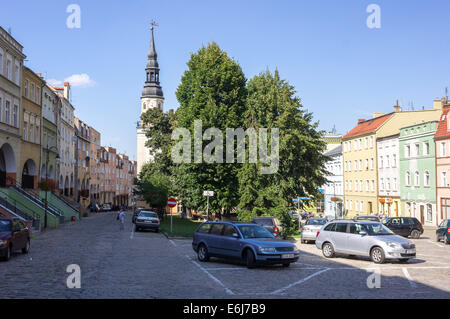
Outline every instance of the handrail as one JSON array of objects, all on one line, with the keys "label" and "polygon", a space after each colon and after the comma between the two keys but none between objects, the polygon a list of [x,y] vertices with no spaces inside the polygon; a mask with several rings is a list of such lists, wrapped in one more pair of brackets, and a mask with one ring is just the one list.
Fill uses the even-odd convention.
[{"label": "handrail", "polygon": [[[45,204],[35,193],[34,196],[30,192],[35,192],[31,188],[29,193],[22,188],[22,184],[16,179],[10,176],[8,176],[5,178],[13,184],[11,184],[7,186],[12,187],[19,192],[24,195],[29,199],[33,201],[33,202],[38,205],[42,207],[41,208],[45,210]],[[64,216],[64,215],[59,209],[48,203],[47,204],[47,208],[52,214],[53,215],[57,215],[60,217]]]},{"label": "handrail", "polygon": [[[23,217],[28,216],[25,218],[32,219],[40,219],[40,214],[35,211],[34,210],[24,206],[24,205],[13,198],[6,192],[5,192],[1,189],[0,188],[0,193],[7,197],[5,198],[0,196],[0,201],[2,201],[7,205],[5,205],[16,213],[24,216],[21,217]],[[31,215],[27,212],[25,211],[30,211]],[[9,207],[12,206],[14,207]]]}]

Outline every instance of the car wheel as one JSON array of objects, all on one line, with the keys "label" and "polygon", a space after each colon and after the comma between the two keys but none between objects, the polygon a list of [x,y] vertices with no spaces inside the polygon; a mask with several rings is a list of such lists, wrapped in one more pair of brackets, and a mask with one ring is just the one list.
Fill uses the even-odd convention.
[{"label": "car wheel", "polygon": [[420,232],[417,230],[413,230],[411,233],[411,237],[414,239],[419,239],[420,237]]},{"label": "car wheel", "polygon": [[435,239],[436,242],[440,242],[440,237],[437,233]]},{"label": "car wheel", "polygon": [[245,259],[247,268],[250,269],[255,268],[255,257],[252,251],[248,249],[247,248],[245,255]]},{"label": "car wheel", "polygon": [[23,254],[27,254],[29,252],[30,246],[30,240],[28,239],[26,244],[24,248],[22,248],[22,252]]},{"label": "car wheel", "polygon": [[383,249],[379,247],[376,247],[371,250],[371,258],[373,262],[377,264],[381,264],[384,263],[385,259],[385,255]]},{"label": "car wheel", "polygon": [[6,252],[4,256],[3,255],[3,260],[6,261],[8,261],[10,259],[11,255],[11,248],[9,245],[6,250]]},{"label": "car wheel", "polygon": [[199,261],[203,262],[207,262],[209,259],[209,257],[207,249],[205,245],[201,244],[198,248],[197,254],[198,258]]},{"label": "car wheel", "polygon": [[290,265],[290,263],[283,263],[282,266],[285,267],[289,267]]},{"label": "car wheel", "polygon": [[407,258],[405,259],[399,259],[399,262],[402,263],[408,263],[409,259]]},{"label": "car wheel", "polygon": [[448,237],[445,237],[444,243],[448,245],[449,243],[450,245],[450,239],[449,241]]},{"label": "car wheel", "polygon": [[335,252],[332,244],[330,243],[325,243],[322,248],[322,251],[323,255],[327,258],[331,258],[335,256]]}]

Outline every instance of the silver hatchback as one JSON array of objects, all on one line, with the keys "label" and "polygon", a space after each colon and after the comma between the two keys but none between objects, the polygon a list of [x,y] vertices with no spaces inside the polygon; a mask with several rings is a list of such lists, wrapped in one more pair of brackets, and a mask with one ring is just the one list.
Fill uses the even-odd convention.
[{"label": "silver hatchback", "polygon": [[320,231],[316,239],[316,247],[322,250],[323,255],[328,258],[334,257],[335,253],[339,253],[351,255],[368,256],[375,263],[381,264],[387,259],[397,259],[401,262],[406,262],[410,259],[416,257],[416,248],[414,243],[407,239],[396,235],[381,223],[369,221],[335,220],[326,224]]}]

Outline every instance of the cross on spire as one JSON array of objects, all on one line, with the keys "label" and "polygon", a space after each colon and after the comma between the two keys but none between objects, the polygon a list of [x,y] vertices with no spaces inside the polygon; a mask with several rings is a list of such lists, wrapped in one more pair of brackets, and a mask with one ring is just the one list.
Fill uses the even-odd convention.
[{"label": "cross on spire", "polygon": [[152,30],[150,31],[153,31],[155,26],[159,26],[158,23],[157,23],[153,20],[152,20],[150,29]]}]

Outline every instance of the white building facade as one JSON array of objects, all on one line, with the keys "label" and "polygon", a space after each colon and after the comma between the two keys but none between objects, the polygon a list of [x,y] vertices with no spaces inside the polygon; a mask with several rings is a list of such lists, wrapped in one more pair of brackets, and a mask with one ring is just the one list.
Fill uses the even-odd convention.
[{"label": "white building facade", "polygon": [[399,138],[399,134],[396,135],[377,139],[377,150],[378,172],[378,188],[379,214],[385,217],[392,217],[399,216],[400,212],[400,171]]},{"label": "white building facade", "polygon": [[338,218],[342,218],[343,206],[344,201],[343,190],[343,164],[342,145],[340,145],[324,154],[332,159],[326,163],[326,170],[331,174],[326,178],[330,181],[324,187],[324,198],[325,206],[324,208],[325,216],[335,217]]}]

